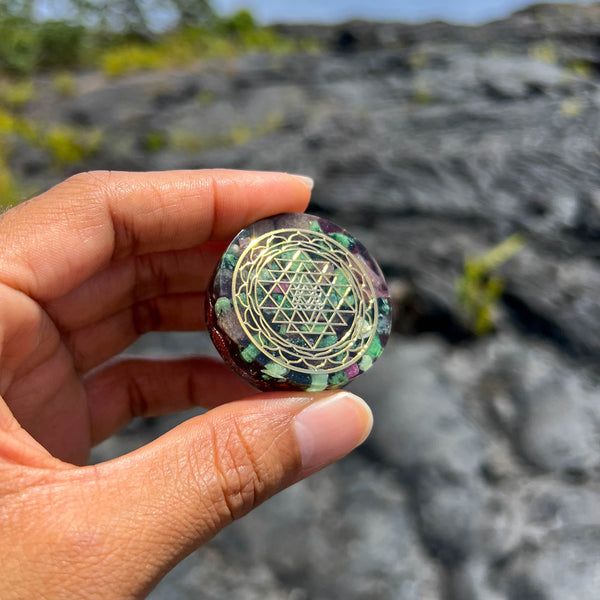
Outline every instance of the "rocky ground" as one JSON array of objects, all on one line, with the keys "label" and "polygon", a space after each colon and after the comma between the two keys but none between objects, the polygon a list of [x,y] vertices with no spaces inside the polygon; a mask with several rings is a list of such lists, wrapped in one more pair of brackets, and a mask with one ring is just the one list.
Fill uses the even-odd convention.
[{"label": "rocky ground", "polygon": [[[101,127],[105,133],[102,153],[84,166],[91,168],[150,169],[213,167],[275,169],[311,175],[316,181],[312,211],[343,224],[374,252],[392,284],[396,303],[396,334],[377,366],[353,386],[372,404],[376,425],[368,444],[347,459],[280,495],[234,525],[175,569],[153,593],[151,599],[330,600],[596,600],[600,591],[600,5],[544,7],[518,13],[508,20],[476,28],[355,23],[329,28],[281,27],[293,35],[308,33],[321,39],[326,49],[320,55],[252,56],[196,66],[182,72],[148,73],[106,83],[95,73],[78,76],[79,93],[70,99],[52,103],[52,91],[28,110],[39,119]],[[480,253],[517,231],[525,235],[528,245],[499,271],[506,284],[495,333],[478,339],[465,328],[456,310],[456,285],[466,255]],[[125,452],[173,425],[182,416],[136,424],[96,449],[95,461]],[[183,353],[207,347],[207,339],[197,334],[149,335],[132,350],[147,353]],[[23,148],[12,165],[35,185],[46,186],[59,178],[41,152]]]}]

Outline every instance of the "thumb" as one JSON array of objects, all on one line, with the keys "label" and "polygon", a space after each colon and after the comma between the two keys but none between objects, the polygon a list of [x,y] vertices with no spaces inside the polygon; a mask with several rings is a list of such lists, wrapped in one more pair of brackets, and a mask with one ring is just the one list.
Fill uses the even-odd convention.
[{"label": "thumb", "polygon": [[283,397],[265,393],[257,399],[229,403],[188,421],[138,451],[116,460],[97,466],[97,475],[104,484],[99,487],[110,524],[108,546],[116,568],[129,575],[119,580],[136,587],[122,592],[135,594],[150,589],[169,568],[232,521],[242,516],[275,493],[340,458],[364,441],[371,429],[372,419],[371,411],[361,399],[347,392],[332,392]]}]

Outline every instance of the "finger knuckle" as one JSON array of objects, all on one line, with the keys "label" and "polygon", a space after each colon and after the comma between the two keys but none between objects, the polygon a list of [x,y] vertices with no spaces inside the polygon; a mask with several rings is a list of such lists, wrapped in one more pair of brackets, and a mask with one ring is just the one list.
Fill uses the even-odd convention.
[{"label": "finger knuckle", "polygon": [[263,452],[254,445],[253,441],[236,420],[232,419],[226,428],[220,425],[212,425],[212,452],[214,465],[215,481],[220,500],[216,505],[220,513],[230,520],[236,520],[251,510],[261,502],[268,486],[268,470]]},{"label": "finger knuckle", "polygon": [[134,265],[134,300],[137,301],[143,300],[154,295],[161,295],[169,292],[169,275],[162,266],[161,261],[154,255],[143,254],[135,258]]},{"label": "finger knuckle", "polygon": [[93,194],[103,194],[110,187],[111,173],[110,171],[89,171],[85,172],[81,172],[71,176],[61,184],[63,187],[72,188],[77,188]]},{"label": "finger knuckle", "polygon": [[136,335],[140,336],[151,331],[157,331],[161,329],[164,321],[159,299],[155,298],[151,298],[141,302],[134,304],[131,308],[133,327]]}]

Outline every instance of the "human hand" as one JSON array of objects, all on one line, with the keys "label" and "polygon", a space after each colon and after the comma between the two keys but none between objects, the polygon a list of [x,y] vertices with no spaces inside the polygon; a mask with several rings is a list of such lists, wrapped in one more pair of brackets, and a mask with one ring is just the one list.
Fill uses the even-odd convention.
[{"label": "human hand", "polygon": [[[270,496],[346,454],[366,437],[372,420],[364,402],[345,392],[259,394],[239,402],[254,392],[219,361],[198,357],[171,361],[109,360],[149,330],[197,330],[204,327],[204,291],[226,241],[247,224],[274,213],[304,211],[311,191],[303,178],[281,174],[213,170],[137,174],[106,172],[81,174],[0,216],[0,538],[0,597],[5,600],[28,598],[142,598],[170,568],[222,528]],[[200,405],[212,410],[181,425],[145,447],[117,459],[93,466],[84,466],[91,447],[116,432],[136,416],[157,415]]]}]

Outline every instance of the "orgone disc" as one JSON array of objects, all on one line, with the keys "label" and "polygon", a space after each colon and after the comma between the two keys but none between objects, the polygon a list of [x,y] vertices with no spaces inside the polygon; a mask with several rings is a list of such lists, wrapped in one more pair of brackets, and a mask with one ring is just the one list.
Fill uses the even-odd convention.
[{"label": "orgone disc", "polygon": [[316,391],[339,388],[370,368],[381,354],[391,332],[391,305],[387,286],[379,266],[361,243],[340,227],[325,219],[305,214],[288,213],[259,221],[242,230],[233,240],[222,257],[208,291],[207,322],[213,342],[225,360],[239,374],[261,390],[279,389]]}]

